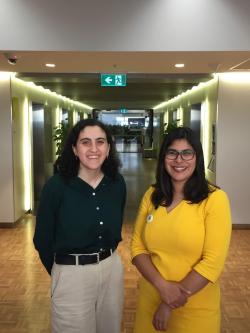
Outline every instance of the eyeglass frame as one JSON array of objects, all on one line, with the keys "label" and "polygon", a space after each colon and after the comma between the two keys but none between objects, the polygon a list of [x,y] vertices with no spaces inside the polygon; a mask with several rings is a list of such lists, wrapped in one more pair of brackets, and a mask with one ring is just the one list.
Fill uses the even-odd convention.
[{"label": "eyeglass frame", "polygon": [[[194,157],[196,154],[197,153],[193,150],[191,149],[187,149],[179,150],[173,149],[169,148],[171,149],[167,149],[165,156],[166,159],[171,160],[177,160],[179,156],[180,156],[183,161],[191,161]],[[192,158],[188,159],[184,159],[183,157],[183,153],[188,151],[192,152]],[[167,157],[167,155],[169,151],[171,151],[175,153],[175,158],[171,158]]]}]

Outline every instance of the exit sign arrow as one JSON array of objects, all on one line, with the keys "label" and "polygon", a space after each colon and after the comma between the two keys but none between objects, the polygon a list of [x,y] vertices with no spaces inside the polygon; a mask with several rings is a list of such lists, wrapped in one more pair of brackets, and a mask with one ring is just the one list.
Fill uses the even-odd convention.
[{"label": "exit sign arrow", "polygon": [[105,78],[105,82],[109,85],[111,84],[112,80],[112,78],[108,76],[109,77]]},{"label": "exit sign arrow", "polygon": [[121,87],[126,86],[126,74],[101,74],[101,86],[112,87]]}]

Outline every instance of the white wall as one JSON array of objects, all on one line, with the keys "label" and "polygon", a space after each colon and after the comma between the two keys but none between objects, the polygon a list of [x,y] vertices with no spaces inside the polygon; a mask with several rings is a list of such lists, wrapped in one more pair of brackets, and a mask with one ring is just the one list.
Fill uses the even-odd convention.
[{"label": "white wall", "polygon": [[231,201],[232,209],[233,223],[240,224],[250,224],[249,212],[250,186],[250,73],[245,73],[245,77],[240,77],[236,74],[230,78],[228,75],[220,76],[219,82],[218,103],[217,136],[217,142],[216,181],[218,185],[225,189],[228,194]]},{"label": "white wall", "polygon": [[250,49],[250,0],[244,0],[125,0],[73,0],[69,1],[55,0],[1,0],[0,23],[0,50],[15,50],[30,51],[34,50],[49,51],[242,51]]},{"label": "white wall", "polygon": [[0,72],[0,222],[4,223],[8,223],[13,222],[14,218],[14,211],[13,180],[13,168],[12,145],[12,139],[11,116],[11,107],[10,84],[10,76]]}]

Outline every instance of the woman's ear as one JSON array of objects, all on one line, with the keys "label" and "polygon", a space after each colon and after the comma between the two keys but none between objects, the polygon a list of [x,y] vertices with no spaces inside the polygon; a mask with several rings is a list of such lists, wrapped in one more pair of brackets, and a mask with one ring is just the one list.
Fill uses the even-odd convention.
[{"label": "woman's ear", "polygon": [[75,146],[72,145],[72,149],[75,156],[77,157],[78,155],[77,156],[77,151],[75,147]]},{"label": "woman's ear", "polygon": [[110,147],[110,143],[108,146],[107,156],[105,157],[108,158],[109,157]]}]

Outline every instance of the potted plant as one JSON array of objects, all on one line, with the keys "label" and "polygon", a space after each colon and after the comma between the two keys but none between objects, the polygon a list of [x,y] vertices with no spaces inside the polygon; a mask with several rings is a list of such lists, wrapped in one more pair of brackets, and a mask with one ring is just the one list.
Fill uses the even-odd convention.
[{"label": "potted plant", "polygon": [[178,125],[178,123],[180,120],[181,119],[177,119],[168,123],[164,123],[164,134],[167,134],[172,130],[181,126]]},{"label": "potted plant", "polygon": [[59,125],[54,127],[54,133],[52,137],[56,144],[56,155],[59,156],[61,155],[63,147],[64,147],[65,141],[69,131],[70,127],[68,123],[69,122],[63,121],[58,124]]}]

